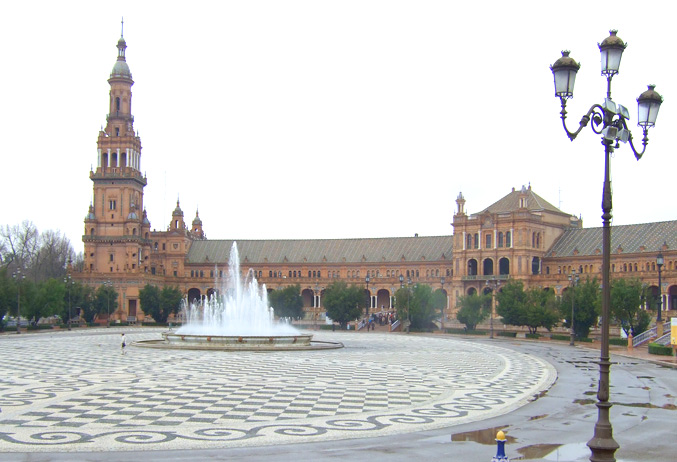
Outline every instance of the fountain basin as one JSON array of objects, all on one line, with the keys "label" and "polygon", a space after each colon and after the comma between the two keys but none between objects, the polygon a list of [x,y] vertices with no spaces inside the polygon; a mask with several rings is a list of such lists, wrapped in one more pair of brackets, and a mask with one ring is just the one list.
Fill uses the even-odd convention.
[{"label": "fountain basin", "polygon": [[132,345],[141,347],[171,349],[208,350],[227,351],[277,351],[329,349],[342,348],[343,344],[339,342],[312,342],[312,334],[285,335],[251,336],[244,335],[238,336],[205,335],[195,334],[181,334],[164,332],[161,340],[152,340],[136,342]]}]

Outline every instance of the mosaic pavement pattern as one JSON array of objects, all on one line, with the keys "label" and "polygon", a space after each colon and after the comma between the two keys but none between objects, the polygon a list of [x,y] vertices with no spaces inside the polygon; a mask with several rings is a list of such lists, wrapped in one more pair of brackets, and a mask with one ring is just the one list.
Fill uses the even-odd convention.
[{"label": "mosaic pavement pattern", "polygon": [[[126,356],[119,353],[120,331],[115,329],[0,336],[0,452],[74,451],[211,448],[291,443],[345,438],[370,437],[444,427],[492,417],[520,407],[551,386],[557,376],[553,367],[544,360],[497,346],[442,337],[369,333],[316,333],[315,340],[343,341],[345,348],[339,350],[259,353],[162,350],[128,347]],[[127,342],[159,338],[161,330],[126,329]]]}]

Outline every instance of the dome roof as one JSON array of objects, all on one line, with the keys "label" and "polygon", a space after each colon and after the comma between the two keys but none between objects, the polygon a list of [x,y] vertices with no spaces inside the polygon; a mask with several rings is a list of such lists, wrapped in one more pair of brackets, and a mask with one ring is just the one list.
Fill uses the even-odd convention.
[{"label": "dome roof", "polygon": [[121,77],[132,78],[132,76],[128,64],[123,60],[118,60],[115,64],[111,73],[111,77]]},{"label": "dome roof", "polygon": [[182,217],[184,215],[183,212],[180,207],[179,202],[177,199],[177,204],[172,214],[174,216],[180,216]]},{"label": "dome roof", "polygon": [[199,213],[196,210],[196,215],[193,221],[192,222],[193,225],[202,225],[202,221],[199,217]]},{"label": "dome roof", "polygon": [[135,211],[131,211],[128,215],[127,219],[130,220],[138,220],[138,217]]},{"label": "dome roof", "polygon": [[92,204],[90,204],[89,208],[88,213],[85,218],[85,221],[91,221],[96,220],[96,217],[94,213],[94,209]]}]

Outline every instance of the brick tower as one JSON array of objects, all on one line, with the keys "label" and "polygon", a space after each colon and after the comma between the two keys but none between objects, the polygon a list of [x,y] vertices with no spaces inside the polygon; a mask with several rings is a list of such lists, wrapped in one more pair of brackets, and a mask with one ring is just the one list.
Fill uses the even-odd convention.
[{"label": "brick tower", "polygon": [[110,87],[109,109],[105,128],[99,132],[97,143],[97,170],[89,172],[93,184],[93,197],[85,220],[84,251],[84,271],[91,283],[111,281],[119,295],[117,308],[111,311],[114,318],[134,320],[137,315],[139,287],[143,287],[144,273],[148,271],[150,249],[150,225],[143,206],[143,195],[147,180],[140,170],[141,158],[141,142],[134,130],[131,108],[133,78],[125,58],[126,44],[122,33],[117,45],[117,59],[108,80]]}]

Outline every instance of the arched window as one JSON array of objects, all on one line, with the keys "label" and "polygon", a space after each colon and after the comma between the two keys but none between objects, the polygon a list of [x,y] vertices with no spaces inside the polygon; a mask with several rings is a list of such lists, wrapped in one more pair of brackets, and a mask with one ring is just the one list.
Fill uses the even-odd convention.
[{"label": "arched window", "polygon": [[467,240],[466,244],[466,248],[468,249],[472,248],[472,235],[468,234],[466,240]]},{"label": "arched window", "polygon": [[502,249],[504,241],[504,236],[503,232],[499,232],[498,235],[498,239],[497,246]]},{"label": "arched window", "polygon": [[116,107],[116,111],[120,112],[121,105],[120,98],[118,97],[116,97],[115,102]]},{"label": "arched window", "polygon": [[511,232],[509,231],[505,233],[506,238],[506,242],[505,246],[509,248],[511,247]]},{"label": "arched window", "polygon": [[95,234],[95,229],[93,228],[91,228],[90,232],[90,236],[94,236]]},{"label": "arched window", "polygon": [[474,247],[475,249],[479,248],[479,235],[477,232],[474,236]]}]

